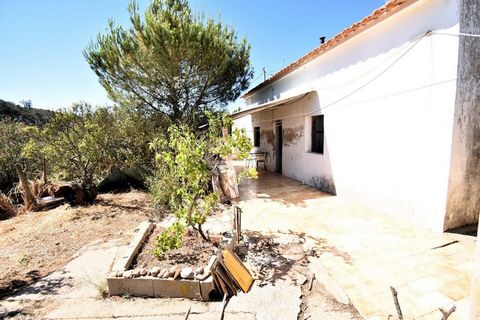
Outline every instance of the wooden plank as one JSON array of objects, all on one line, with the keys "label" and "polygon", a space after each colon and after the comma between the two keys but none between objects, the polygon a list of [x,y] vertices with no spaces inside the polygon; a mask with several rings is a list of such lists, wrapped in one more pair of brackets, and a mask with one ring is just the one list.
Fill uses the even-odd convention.
[{"label": "wooden plank", "polygon": [[220,277],[227,286],[230,292],[234,294],[235,296],[239,289],[233,281],[233,280],[229,278],[229,277],[223,269],[223,267],[219,266],[215,271]]},{"label": "wooden plank", "polygon": [[221,294],[224,293],[221,291],[223,291],[221,287],[219,282],[218,282],[216,274],[215,275],[213,271],[211,274],[214,285],[217,291]]},{"label": "wooden plank", "polygon": [[222,253],[225,266],[228,272],[232,275],[235,280],[239,285],[243,292],[249,292],[254,281],[250,273],[240,260],[234,253],[227,249],[225,249]]},{"label": "wooden plank", "polygon": [[[219,285],[222,292],[221,293],[227,294],[231,294],[230,293],[228,289],[227,286],[223,281],[219,275],[215,272],[214,271],[214,275],[216,278],[217,282]],[[213,272],[213,269],[212,270]]]},{"label": "wooden plank", "polygon": [[219,253],[216,261],[221,265],[222,269],[236,288],[238,288],[237,291],[240,289],[240,285],[233,276],[228,270],[223,259],[222,253],[220,251]]}]

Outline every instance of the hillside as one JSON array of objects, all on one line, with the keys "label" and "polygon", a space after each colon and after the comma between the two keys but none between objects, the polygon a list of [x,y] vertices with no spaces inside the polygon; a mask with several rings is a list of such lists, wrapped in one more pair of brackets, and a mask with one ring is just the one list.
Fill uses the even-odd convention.
[{"label": "hillside", "polygon": [[15,104],[11,102],[5,101],[0,99],[0,120],[8,120],[13,121],[22,122],[29,125],[38,125],[45,124],[53,116],[54,112],[49,110],[40,109],[32,108],[25,108]]}]

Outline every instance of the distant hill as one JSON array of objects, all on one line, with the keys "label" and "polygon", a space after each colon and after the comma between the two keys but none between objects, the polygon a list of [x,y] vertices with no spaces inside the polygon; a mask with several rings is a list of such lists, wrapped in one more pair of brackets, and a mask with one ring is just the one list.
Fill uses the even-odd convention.
[{"label": "distant hill", "polygon": [[7,120],[19,122],[22,122],[29,125],[41,125],[46,123],[53,117],[54,113],[53,111],[41,109],[31,108],[26,108],[15,104],[11,102],[5,101],[0,99],[0,120]]}]

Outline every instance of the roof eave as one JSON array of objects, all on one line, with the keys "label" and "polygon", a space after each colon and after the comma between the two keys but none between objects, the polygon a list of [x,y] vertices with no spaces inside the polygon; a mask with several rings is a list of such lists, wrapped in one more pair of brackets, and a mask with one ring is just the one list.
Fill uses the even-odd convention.
[{"label": "roof eave", "polygon": [[335,48],[369,29],[380,22],[390,17],[408,7],[419,0],[391,0],[383,6],[377,9],[371,14],[360,21],[343,30],[335,36],[323,44],[309,52],[308,53],[281,70],[268,79],[258,85],[241,96],[241,98],[246,99],[267,86],[283,78],[316,58],[322,54]]}]

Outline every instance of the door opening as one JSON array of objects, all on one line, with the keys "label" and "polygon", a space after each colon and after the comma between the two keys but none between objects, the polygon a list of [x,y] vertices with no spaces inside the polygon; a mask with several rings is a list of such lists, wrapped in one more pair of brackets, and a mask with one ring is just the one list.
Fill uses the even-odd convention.
[{"label": "door opening", "polygon": [[275,157],[276,161],[275,172],[282,174],[282,161],[283,141],[283,137],[282,122],[278,119],[275,123],[275,135],[276,139],[275,146]]}]

